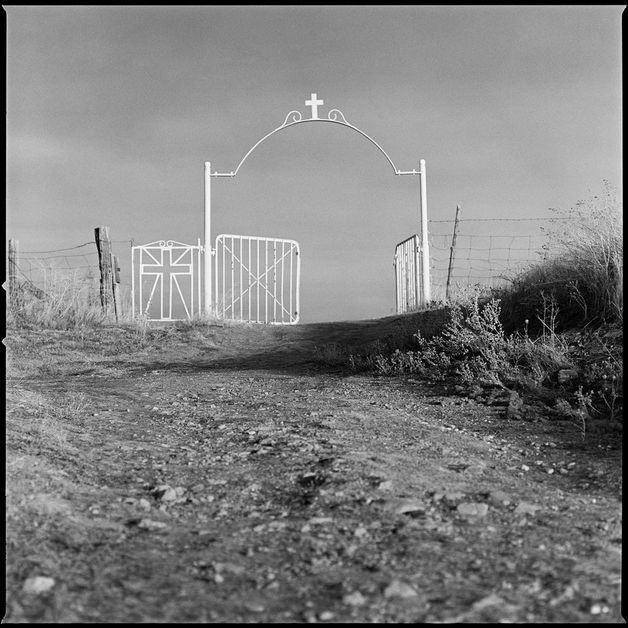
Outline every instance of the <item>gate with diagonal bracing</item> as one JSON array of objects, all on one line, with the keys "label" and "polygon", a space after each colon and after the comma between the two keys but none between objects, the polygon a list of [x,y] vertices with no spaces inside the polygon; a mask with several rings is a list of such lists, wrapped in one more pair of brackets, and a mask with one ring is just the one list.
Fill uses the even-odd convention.
[{"label": "gate with diagonal bracing", "polygon": [[396,245],[394,260],[396,287],[396,313],[404,313],[418,310],[421,304],[421,274],[420,270],[421,252],[420,240],[418,235],[414,235]]},{"label": "gate with diagonal bracing", "polygon": [[295,240],[226,234],[221,234],[216,239],[214,263],[215,275],[215,312],[218,319],[223,319],[283,325],[297,323],[299,318],[300,256],[299,245]]},{"label": "gate with diagonal bracing", "polygon": [[132,247],[132,314],[144,316],[150,321],[171,321],[189,319],[201,313],[201,245],[190,245],[170,240],[162,241]]}]

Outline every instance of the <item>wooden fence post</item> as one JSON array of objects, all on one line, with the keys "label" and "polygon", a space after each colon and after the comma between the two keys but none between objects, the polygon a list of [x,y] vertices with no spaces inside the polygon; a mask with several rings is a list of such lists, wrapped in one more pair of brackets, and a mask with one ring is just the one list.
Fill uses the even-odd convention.
[{"label": "wooden fence post", "polygon": [[450,255],[446,287],[445,300],[449,301],[450,284],[454,261],[456,241],[457,235],[457,230],[459,222],[459,217],[461,206],[457,204],[456,210],[454,226],[453,230],[452,243],[450,249]]},{"label": "wooden fence post", "polygon": [[98,251],[100,274],[100,297],[103,310],[107,315],[111,313],[114,299],[113,294],[112,279],[112,259],[110,235],[108,226],[104,226],[95,228],[95,241]]},{"label": "wooden fence post", "polygon": [[118,258],[115,254],[113,256],[112,288],[112,289],[116,322],[119,322],[119,318],[122,313],[121,302],[119,294],[120,272],[120,268]]},{"label": "wooden fence post", "polygon": [[18,273],[17,275],[19,252],[19,240],[9,239],[8,248],[8,282],[7,291],[8,301],[10,305],[14,305],[16,302],[18,294]]}]

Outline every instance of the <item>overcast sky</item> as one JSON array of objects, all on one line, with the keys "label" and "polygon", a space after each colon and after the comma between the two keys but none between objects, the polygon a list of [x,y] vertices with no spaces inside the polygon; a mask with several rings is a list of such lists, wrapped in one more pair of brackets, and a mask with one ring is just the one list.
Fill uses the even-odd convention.
[{"label": "overcast sky", "polygon": [[[621,5],[533,6],[171,6],[4,6],[7,16],[7,237],[18,238],[23,250],[62,248],[92,239],[94,226],[109,225],[114,239],[134,239],[136,245],[165,238],[192,243],[203,237],[203,166],[209,160],[214,171],[231,172],[258,139],[282,124],[291,109],[310,117],[304,102],[315,91],[323,101],[319,114],[340,108],[347,120],[377,141],[402,171],[419,167],[419,159],[426,159],[429,218],[451,219],[459,202],[466,218],[545,217],[550,207],[568,207],[600,190],[606,178],[621,191]],[[418,177],[395,175],[385,157],[361,135],[336,124],[301,124],[275,134],[253,152],[235,178],[213,178],[213,232],[293,238],[300,242],[302,254],[302,321],[388,316],[394,308],[394,244],[419,231]],[[121,270],[128,277],[131,256],[125,250]]]}]

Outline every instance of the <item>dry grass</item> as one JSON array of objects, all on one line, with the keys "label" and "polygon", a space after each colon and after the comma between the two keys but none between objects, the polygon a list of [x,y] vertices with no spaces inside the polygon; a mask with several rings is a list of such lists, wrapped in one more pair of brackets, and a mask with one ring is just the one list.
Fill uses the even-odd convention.
[{"label": "dry grass", "polygon": [[13,297],[7,309],[7,326],[48,329],[72,329],[85,326],[96,326],[105,323],[107,319],[99,303],[95,303],[93,297],[93,287],[85,282],[76,272],[57,272],[48,273],[45,286],[39,291],[29,290],[23,285]]},{"label": "dry grass", "polygon": [[509,330],[521,329],[525,319],[529,321],[529,331],[542,331],[542,312],[549,298],[560,312],[557,323],[560,330],[580,326],[623,322],[623,224],[622,205],[613,189],[606,182],[603,193],[586,201],[581,201],[569,210],[553,210],[556,216],[552,226],[547,230],[546,259],[534,265],[514,279],[512,288],[499,291],[504,320]]}]

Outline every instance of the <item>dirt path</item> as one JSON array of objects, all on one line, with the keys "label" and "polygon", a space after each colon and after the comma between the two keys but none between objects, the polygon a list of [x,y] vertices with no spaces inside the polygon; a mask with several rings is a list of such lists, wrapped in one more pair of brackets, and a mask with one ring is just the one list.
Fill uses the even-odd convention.
[{"label": "dirt path", "polygon": [[[531,416],[527,421],[506,420],[503,409],[447,395],[423,382],[327,372],[311,364],[312,348],[321,342],[320,329],[274,330],[247,340],[243,332],[199,331],[155,349],[116,356],[77,354],[64,333],[16,341],[14,349],[23,366],[20,377],[9,379],[7,443],[7,621],[207,622],[446,621],[622,621],[620,605],[621,537],[621,452],[617,444],[592,438],[583,444],[574,425]],[[56,408],[57,440],[26,438],[20,430],[40,401]],[[58,356],[46,374],[34,371],[56,351]],[[29,346],[43,352],[27,359]],[[348,338],[339,330],[334,342]]]}]

